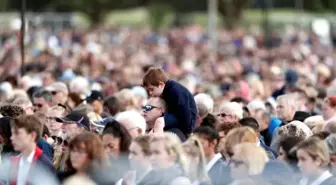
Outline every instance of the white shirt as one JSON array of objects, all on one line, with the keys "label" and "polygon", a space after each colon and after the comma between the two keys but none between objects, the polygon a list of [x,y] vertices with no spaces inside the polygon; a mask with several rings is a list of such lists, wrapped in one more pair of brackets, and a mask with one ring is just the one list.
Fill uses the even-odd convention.
[{"label": "white shirt", "polygon": [[22,155],[21,155],[19,163],[19,166],[17,180],[17,185],[26,185],[27,183],[28,175],[30,168],[32,162],[35,154],[35,149],[27,158]]},{"label": "white shirt", "polygon": [[319,176],[316,180],[309,184],[308,181],[308,179],[306,178],[301,179],[300,183],[298,184],[301,185],[319,185],[323,183],[323,182],[331,177],[332,177],[332,175],[329,171],[325,171],[324,173]]},{"label": "white shirt", "polygon": [[206,171],[209,172],[210,170],[217,161],[222,158],[222,155],[219,153],[215,154],[215,155],[211,161],[206,165]]}]

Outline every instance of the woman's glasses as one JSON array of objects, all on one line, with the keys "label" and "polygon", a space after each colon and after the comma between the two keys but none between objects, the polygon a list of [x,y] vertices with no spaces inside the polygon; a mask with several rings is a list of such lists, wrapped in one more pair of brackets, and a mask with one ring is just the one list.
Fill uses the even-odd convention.
[{"label": "woman's glasses", "polygon": [[222,117],[223,118],[227,116],[228,116],[228,114],[222,113],[216,115],[219,117]]},{"label": "woman's glasses", "polygon": [[60,145],[65,145],[63,146],[67,147],[69,143],[68,142],[67,140],[64,140],[60,137],[55,136],[51,136],[51,137],[55,142],[55,144]]}]

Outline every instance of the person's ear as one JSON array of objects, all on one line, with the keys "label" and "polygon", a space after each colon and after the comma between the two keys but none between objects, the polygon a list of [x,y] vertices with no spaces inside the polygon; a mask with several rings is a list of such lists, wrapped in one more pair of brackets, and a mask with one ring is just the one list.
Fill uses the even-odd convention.
[{"label": "person's ear", "polygon": [[33,140],[35,141],[37,138],[38,137],[36,132],[31,132],[30,134]]},{"label": "person's ear", "polygon": [[211,146],[216,147],[218,142],[217,141],[216,139],[211,142],[210,143]]},{"label": "person's ear", "polygon": [[162,87],[166,84],[163,82],[159,82],[159,86]]},{"label": "person's ear", "polygon": [[47,134],[46,134],[43,136],[46,141],[48,138],[49,138]]},{"label": "person's ear", "polygon": [[139,135],[142,135],[142,129],[140,128],[138,128],[137,131]]}]

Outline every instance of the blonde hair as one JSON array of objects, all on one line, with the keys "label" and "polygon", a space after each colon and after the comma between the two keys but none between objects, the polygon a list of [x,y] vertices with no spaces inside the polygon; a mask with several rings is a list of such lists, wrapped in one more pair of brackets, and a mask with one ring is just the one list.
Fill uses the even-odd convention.
[{"label": "blonde hair", "polygon": [[[191,169],[190,171],[189,178],[193,181],[197,181],[195,180],[202,181],[208,181],[209,179],[206,170],[206,160],[204,152],[201,141],[200,140],[197,136],[192,136],[183,144],[183,148],[186,153],[191,156],[199,159],[199,163],[197,164],[197,168],[196,173],[191,174]],[[192,166],[190,162],[190,164],[190,168],[194,168],[196,166]]]},{"label": "blonde hair", "polygon": [[131,109],[129,108],[134,108],[136,104],[136,101],[134,96],[132,92],[132,90],[128,89],[122,89],[122,90],[117,93],[116,93],[115,97],[119,100],[121,107],[121,111],[125,111]]},{"label": "blonde hair", "polygon": [[162,135],[153,135],[151,141],[152,142],[161,142],[163,143],[168,154],[168,155],[172,156],[176,156],[176,160],[175,163],[183,170],[184,174],[185,175],[189,174],[188,167],[187,158],[184,150],[183,149],[181,141],[177,136],[172,134],[173,133],[165,133]]},{"label": "blonde hair", "polygon": [[236,145],[234,148],[234,156],[239,156],[239,159],[243,161],[246,165],[247,166],[249,175],[257,175],[261,174],[264,169],[265,165],[269,160],[267,154],[264,149],[258,146],[254,143],[243,143]]},{"label": "blonde hair", "polygon": [[233,150],[236,145],[242,143],[252,143],[256,144],[258,140],[258,136],[257,134],[252,128],[248,127],[239,127],[241,128],[236,128],[230,131],[226,137],[225,136],[224,147],[224,152],[227,154],[233,154]]},{"label": "blonde hair", "polygon": [[65,115],[67,112],[67,111],[64,107],[58,106],[54,106],[52,107],[47,111],[51,111],[60,112],[63,114],[61,115]]},{"label": "blonde hair", "polygon": [[300,143],[295,147],[296,151],[300,150],[304,150],[309,156],[313,158],[313,160],[320,159],[322,162],[320,166],[322,168],[327,168],[330,161],[330,157],[327,145],[326,144],[324,141],[316,137],[311,137],[306,140],[305,140]]}]

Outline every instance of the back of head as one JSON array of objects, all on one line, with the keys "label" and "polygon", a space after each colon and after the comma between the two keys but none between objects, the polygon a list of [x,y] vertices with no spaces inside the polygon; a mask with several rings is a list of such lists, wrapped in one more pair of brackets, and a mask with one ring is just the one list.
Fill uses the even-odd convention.
[{"label": "back of head", "polygon": [[193,135],[194,134],[205,137],[209,142],[211,142],[215,140],[218,142],[219,141],[219,137],[218,132],[214,129],[208,126],[204,126],[206,127],[201,127],[197,128],[193,131]]},{"label": "back of head", "polygon": [[230,131],[225,138],[225,152],[230,155],[231,154],[233,154],[233,149],[237,144],[244,143],[252,143],[256,144],[258,140],[258,136],[256,132],[252,129],[249,127],[239,127],[241,128],[236,128]]},{"label": "back of head", "polygon": [[22,107],[25,106],[32,106],[32,103],[29,98],[25,97],[22,97],[15,99],[12,104],[15,105]]},{"label": "back of head", "polygon": [[4,141],[3,151],[2,152],[6,153],[13,152],[14,150],[12,144],[10,140],[12,134],[11,133],[11,122],[13,118],[9,117],[3,117],[1,118],[0,119],[0,135],[3,137]]},{"label": "back of head", "polygon": [[214,106],[214,102],[210,95],[203,93],[199,93],[201,94],[197,94],[194,98],[197,105],[202,104],[206,107],[208,112],[211,113],[213,112]]},{"label": "back of head", "polygon": [[130,107],[135,108],[136,103],[135,100],[135,99],[131,90],[129,89],[123,89],[117,93],[115,94],[117,95],[115,95],[118,100],[120,104],[120,107],[121,111],[125,111],[130,108]]},{"label": "back of head", "polygon": [[119,113],[121,108],[120,105],[118,98],[114,96],[109,96],[111,97],[107,97],[104,101],[104,106],[106,106],[108,108],[109,112],[112,116],[114,116],[118,113]]},{"label": "back of head", "polygon": [[118,114],[116,118],[117,121],[124,125],[130,125],[132,129],[133,128],[137,128],[141,129],[143,135],[144,133],[145,135],[146,127],[146,122],[142,115],[141,114],[137,112],[133,111],[126,111]]},{"label": "back of head", "polygon": [[210,114],[209,114],[204,118],[203,119],[200,125],[203,126],[208,126],[214,129],[216,129],[218,122],[218,121],[214,115]]},{"label": "back of head", "polygon": [[198,115],[202,118],[206,117],[209,113],[207,107],[202,103],[196,103],[197,107]]},{"label": "back of head", "polygon": [[2,116],[6,116],[14,118],[18,116],[24,115],[26,114],[24,109],[18,106],[14,105],[4,105],[0,107],[0,113]]},{"label": "back of head", "polygon": [[243,126],[246,126],[251,128],[256,132],[258,133],[259,131],[259,126],[258,122],[255,118],[251,117],[247,117],[242,119],[238,122]]},{"label": "back of head", "polygon": [[156,68],[152,67],[146,72],[143,78],[143,85],[144,87],[155,86],[159,86],[160,82],[167,83],[168,79],[168,78],[164,72],[161,68]]}]

